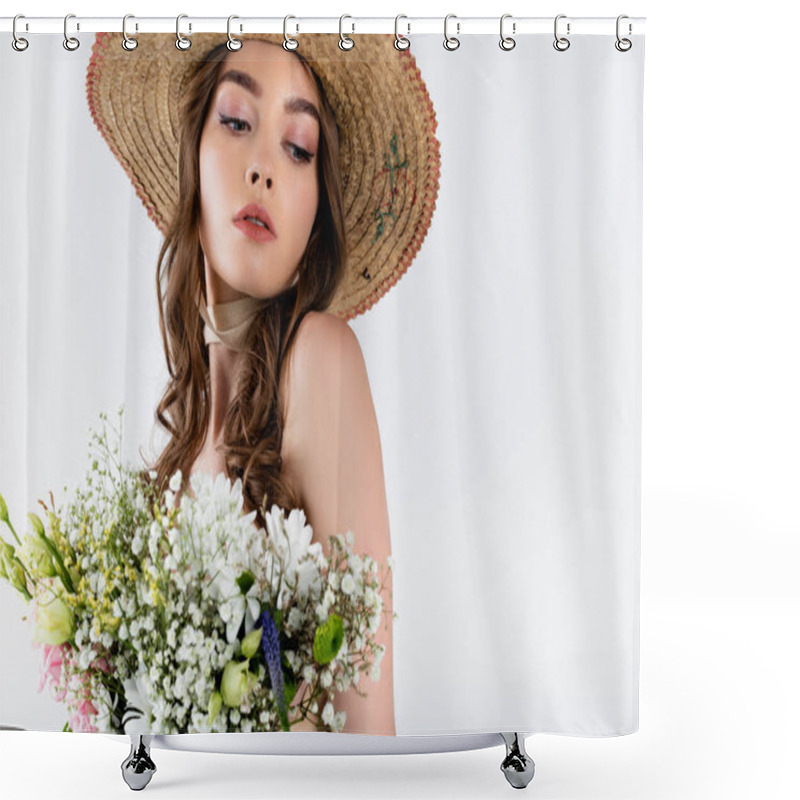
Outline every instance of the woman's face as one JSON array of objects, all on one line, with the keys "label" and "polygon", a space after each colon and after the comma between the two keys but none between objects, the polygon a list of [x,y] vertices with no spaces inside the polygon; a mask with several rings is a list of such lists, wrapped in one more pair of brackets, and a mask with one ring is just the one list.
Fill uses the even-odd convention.
[{"label": "woman's face", "polygon": [[[200,187],[200,242],[204,254],[208,304],[227,302],[246,295],[262,298],[273,297],[293,285],[317,212],[319,192],[317,165],[320,126],[316,87],[297,58],[278,45],[250,40],[238,51],[227,54],[201,135],[199,155]],[[267,222],[268,230],[255,221],[254,217]]]}]

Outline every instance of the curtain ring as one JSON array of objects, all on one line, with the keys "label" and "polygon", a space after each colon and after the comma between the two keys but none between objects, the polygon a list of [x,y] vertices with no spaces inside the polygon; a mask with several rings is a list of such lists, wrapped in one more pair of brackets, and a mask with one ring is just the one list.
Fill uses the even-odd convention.
[{"label": "curtain ring", "polygon": [[[191,40],[183,36],[180,31],[180,22],[182,18],[188,18],[188,14],[179,14],[176,20],[176,48],[182,51],[188,50],[191,46]],[[188,29],[191,31],[191,22]]]},{"label": "curtain ring", "polygon": [[[510,14],[503,14],[500,20],[500,40],[499,45],[502,50],[507,51],[513,50],[517,42],[512,37],[504,35],[504,20],[513,16]],[[515,32],[515,23],[513,23],[512,32]]]},{"label": "curtain ring", "polygon": [[[353,39],[349,37],[344,37],[342,29],[343,25],[342,24],[345,18],[353,19],[349,14],[345,14],[340,17],[339,24],[339,33],[340,39],[338,45],[341,50],[346,51],[352,50],[355,44]],[[353,23],[353,32],[355,28]]]},{"label": "curtain ring", "polygon": [[227,48],[231,51],[237,51],[241,49],[243,45],[243,41],[233,38],[231,32],[231,21],[234,19],[239,19],[239,17],[235,15],[231,15],[228,19],[227,28],[227,37],[228,35]]},{"label": "curtain ring", "polygon": [[121,45],[126,51],[133,51],[138,45],[138,40],[134,37],[127,36],[126,28],[127,20],[135,16],[131,14],[124,15],[122,26],[122,31],[123,39]]},{"label": "curtain ring", "polygon": [[21,52],[27,49],[29,43],[27,39],[18,36],[16,28],[18,19],[25,18],[23,14],[19,14],[14,17],[12,27],[12,32],[13,36],[12,41],[12,46],[16,51]]},{"label": "curtain ring", "polygon": [[[621,15],[617,18],[616,25],[616,39],[615,46],[618,51],[622,52],[626,52],[631,49],[632,43],[630,39],[626,38],[620,38],[620,20],[630,18],[626,15]],[[629,34],[632,33],[632,26],[629,22],[628,26],[629,28]]]},{"label": "curtain ring", "polygon": [[[456,51],[460,45],[460,40],[456,37],[449,37],[447,31],[449,19],[456,18],[456,14],[449,14],[445,17],[444,24],[444,36],[443,47],[449,51]],[[460,32],[460,23],[457,23],[457,33]]]},{"label": "curtain ring", "polygon": [[[554,24],[554,32],[555,40],[553,44],[554,48],[561,52],[566,51],[570,46],[570,41],[564,37],[559,37],[558,30],[558,20],[568,16],[564,14],[560,14],[556,16]],[[567,36],[570,32],[570,24],[568,21],[567,26]]]},{"label": "curtain ring", "polygon": [[[407,36],[399,34],[399,20],[403,18],[407,19],[407,15],[396,15],[395,22],[395,39],[394,46],[399,51],[407,50],[410,46],[410,40]],[[408,32],[410,33],[410,24],[407,23]]]},{"label": "curtain ring", "polygon": [[77,50],[80,45],[80,41],[76,38],[68,35],[68,20],[77,16],[74,14],[66,14],[64,21],[64,36],[63,47],[70,52]]},{"label": "curtain ring", "polygon": [[284,19],[284,39],[283,46],[286,51],[295,51],[299,46],[299,40],[295,38],[290,37],[287,32],[287,23],[289,19],[295,19],[297,18],[291,15],[287,15]]}]

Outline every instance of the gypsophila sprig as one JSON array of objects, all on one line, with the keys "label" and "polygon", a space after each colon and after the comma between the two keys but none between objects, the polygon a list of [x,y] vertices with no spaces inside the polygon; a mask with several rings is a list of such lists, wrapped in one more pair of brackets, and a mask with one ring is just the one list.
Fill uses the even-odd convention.
[{"label": "gypsophila sprig", "polygon": [[[18,548],[0,538],[0,575],[34,607],[34,639],[44,647],[40,691],[46,686],[70,713],[67,729],[131,734],[287,730],[306,718],[321,730],[342,731],[347,716],[335,710],[335,694],[357,686],[363,673],[378,681],[384,648],[374,639],[384,612],[377,562],[353,552],[353,532],[330,537],[330,557],[325,556],[302,509],[261,508],[267,530],[255,525],[256,511],[245,513],[241,480],[195,473],[187,485],[178,470],[160,497],[154,487],[155,474],[123,465],[121,455],[122,407],[118,408],[116,426],[102,413],[103,433],[90,432],[89,466],[84,481],[59,508],[51,492],[44,519],[29,513],[32,531],[21,541],[12,525],[5,501],[0,495],[0,520],[13,532]],[[392,568],[391,558],[380,572]]]}]

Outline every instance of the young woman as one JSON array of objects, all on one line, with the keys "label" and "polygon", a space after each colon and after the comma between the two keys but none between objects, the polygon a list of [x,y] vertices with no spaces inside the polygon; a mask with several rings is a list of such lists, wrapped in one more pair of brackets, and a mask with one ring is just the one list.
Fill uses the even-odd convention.
[{"label": "young woman", "polygon": [[[382,38],[372,45],[398,65],[394,89],[384,90],[372,63],[350,73],[342,61],[316,62],[283,48],[269,35],[245,39],[242,49],[231,53],[222,42],[177,68],[165,49],[162,70],[172,70],[171,86],[179,85],[176,144],[177,190],[171,204],[159,198],[174,188],[161,190],[133,154],[120,153],[135,137],[119,128],[116,115],[103,112],[102,68],[90,69],[90,103],[95,120],[164,233],[157,277],[161,331],[170,380],[155,414],[171,437],[154,465],[159,488],[180,468],[186,482],[196,472],[241,477],[246,511],[256,510],[256,523],[263,527],[262,504],[302,509],[327,555],[329,534],[354,532],[354,549],[385,565],[391,548],[379,431],[364,360],[357,338],[343,319],[370,306],[395,283],[415,254],[429,225],[438,182],[438,147],[432,110],[418,72],[411,74]],[[334,695],[335,710],[347,712],[344,732],[395,735],[392,648],[392,572],[384,583],[383,621],[375,637],[385,649],[379,682],[361,682],[360,689]],[[370,143],[386,121],[353,116],[351,92],[364,90],[366,80],[386,95],[384,113],[403,91],[409,110],[400,134],[429,127],[423,139],[428,155],[414,181],[404,177],[398,155],[398,133],[386,137],[391,176],[382,175],[386,153],[365,153],[356,135]],[[401,212],[412,226],[387,250],[384,217],[398,219]],[[117,54],[126,92],[152,64],[133,66]],[[354,180],[365,164],[353,163],[352,152],[377,165],[372,187]],[[376,212],[350,210],[364,188],[379,200]],[[291,729],[324,730],[319,716]],[[371,249],[363,249],[364,232],[377,230]],[[350,240],[361,246],[361,264],[352,256]],[[159,150],[157,137],[140,127],[138,139],[152,139]],[[292,706],[302,702],[307,686],[301,683]]]}]

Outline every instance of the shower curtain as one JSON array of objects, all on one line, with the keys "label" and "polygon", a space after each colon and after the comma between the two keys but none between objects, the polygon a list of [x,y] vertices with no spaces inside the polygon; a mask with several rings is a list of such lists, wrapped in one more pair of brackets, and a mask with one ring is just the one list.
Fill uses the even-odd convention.
[{"label": "shower curtain", "polygon": [[[58,35],[33,37],[27,51],[17,53],[5,33],[0,48],[0,493],[4,503],[0,686],[0,724],[28,729],[158,733],[282,729],[299,717],[299,682],[320,692],[297,729],[423,735],[513,731],[595,737],[629,734],[638,730],[641,384],[643,35],[624,53],[611,35],[575,35],[562,53],[547,34],[523,36],[506,52],[495,35],[464,35],[457,50],[443,49],[441,35],[413,35],[408,52],[395,49],[393,35],[362,34],[348,52],[338,48],[339,36],[323,34],[310,65],[326,75],[322,89],[341,92],[338,124],[362,137],[341,154],[344,227],[358,210],[361,227],[348,252],[370,290],[348,300],[347,312],[318,311],[294,351],[306,354],[309,407],[294,440],[309,464],[328,464],[315,481],[299,470],[299,502],[265,506],[263,525],[240,523],[245,457],[227,477],[176,500],[186,469],[164,491],[158,517],[121,467],[150,471],[173,437],[155,414],[169,384],[184,387],[183,435],[196,444],[211,422],[187,387],[204,385],[210,352],[226,346],[203,338],[210,327],[191,304],[166,324],[185,349],[183,384],[169,372],[159,316],[155,273],[170,212],[183,189],[206,209],[205,252],[191,251],[209,305],[257,294],[256,326],[310,290],[305,271],[268,293],[266,277],[247,284],[246,264],[290,266],[304,253],[321,205],[308,206],[308,186],[330,197],[301,160],[325,131],[311,114],[278,115],[274,87],[315,98],[313,78],[294,55],[277,47],[275,61],[259,61],[249,41],[226,62],[263,79],[259,97],[239,79],[220,83],[209,108],[222,160],[199,149],[196,187],[179,188],[181,153],[171,163],[154,128],[176,131],[184,122],[163,86],[160,57],[172,63],[201,46],[158,56],[145,33],[134,52],[123,51],[119,33],[102,53],[93,34],[79,33],[80,47],[68,53]],[[312,491],[330,492],[332,508],[355,495],[388,525],[348,532],[326,522]],[[99,68],[136,57],[142,68],[103,83],[108,96],[135,79],[144,105],[126,115],[101,94]],[[77,493],[114,453],[119,463],[94,511]],[[345,570],[336,581],[332,551],[313,549],[320,530],[340,537]],[[294,598],[260,573],[267,563],[300,581]],[[134,156],[120,145],[144,119],[149,127]],[[198,590],[212,566],[228,581],[214,592]],[[209,188],[239,203],[212,216]],[[182,548],[204,536],[205,550],[193,561]],[[106,431],[106,461],[90,445]],[[254,384],[243,391],[242,415],[254,402]],[[232,212],[251,201],[262,206],[234,220]],[[204,519],[212,503],[228,527]],[[243,259],[225,268],[228,242]],[[231,106],[214,116],[223,85]],[[391,574],[391,595],[372,581]],[[180,607],[180,586],[198,599]],[[323,589],[304,607],[300,594]],[[197,582],[177,583],[183,567]],[[356,449],[362,430],[372,449]],[[264,416],[262,437],[275,433]]]}]

